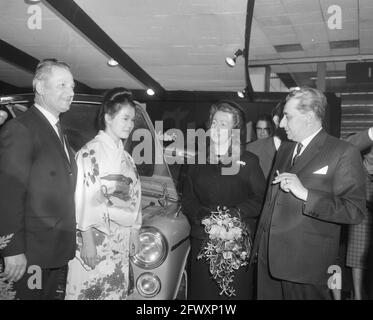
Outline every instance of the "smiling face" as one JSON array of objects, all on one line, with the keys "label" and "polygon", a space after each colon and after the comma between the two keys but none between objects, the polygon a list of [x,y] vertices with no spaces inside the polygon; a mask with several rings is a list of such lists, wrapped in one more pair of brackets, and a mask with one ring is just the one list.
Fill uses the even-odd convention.
[{"label": "smiling face", "polygon": [[234,126],[233,115],[230,113],[222,111],[217,111],[214,116],[212,121],[210,130],[211,140],[216,144],[223,144],[228,142],[231,138],[233,126]]},{"label": "smiling face", "polygon": [[300,102],[298,98],[292,98],[288,100],[284,108],[284,114],[282,120],[281,118],[280,127],[285,129],[288,139],[296,142],[300,142],[309,136],[309,125],[308,112],[303,113],[297,108]]},{"label": "smiling face", "polygon": [[113,115],[106,114],[105,117],[106,126],[105,131],[116,140],[123,139],[127,139],[134,127],[135,109],[131,106],[127,104],[126,105],[122,105],[118,112]]},{"label": "smiling face", "polygon": [[36,91],[38,96],[37,103],[38,103],[57,117],[60,115],[58,114],[65,112],[69,110],[74,94],[74,88],[75,84],[71,72],[67,69],[57,66],[53,66],[50,71],[46,74],[44,79],[38,81],[36,85]]}]

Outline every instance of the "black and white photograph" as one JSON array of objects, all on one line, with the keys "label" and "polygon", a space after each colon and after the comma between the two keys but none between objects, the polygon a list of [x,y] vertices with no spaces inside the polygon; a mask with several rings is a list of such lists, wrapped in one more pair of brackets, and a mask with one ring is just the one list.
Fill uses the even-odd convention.
[{"label": "black and white photograph", "polygon": [[127,300],[130,316],[229,316],[246,315],[245,301],[282,300],[373,300],[373,0],[0,0],[0,239],[0,300]]}]

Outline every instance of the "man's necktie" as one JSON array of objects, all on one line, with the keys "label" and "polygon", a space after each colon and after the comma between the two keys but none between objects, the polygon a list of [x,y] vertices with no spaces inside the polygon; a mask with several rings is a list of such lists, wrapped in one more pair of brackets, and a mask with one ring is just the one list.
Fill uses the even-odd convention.
[{"label": "man's necktie", "polygon": [[295,156],[294,157],[292,162],[292,166],[294,166],[300,155],[303,145],[301,143],[297,143],[296,152]]},{"label": "man's necktie", "polygon": [[56,125],[58,132],[59,137],[64,150],[65,150],[65,139],[61,126],[59,120],[56,124]]}]

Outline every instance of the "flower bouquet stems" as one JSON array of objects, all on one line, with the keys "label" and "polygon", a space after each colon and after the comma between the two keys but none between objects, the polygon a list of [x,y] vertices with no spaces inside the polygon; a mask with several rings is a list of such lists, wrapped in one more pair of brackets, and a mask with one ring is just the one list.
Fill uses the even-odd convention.
[{"label": "flower bouquet stems", "polygon": [[231,216],[229,210],[225,207],[217,207],[217,210],[212,212],[210,216],[202,220],[202,224],[205,226],[205,231],[208,235],[208,239],[204,244],[197,258],[198,259],[204,259],[209,265],[209,270],[212,277],[217,283],[220,289],[220,295],[224,294],[229,297],[235,296],[235,289],[233,285],[234,281],[234,272],[240,268],[247,265],[252,246],[249,231],[244,223],[239,218]]}]

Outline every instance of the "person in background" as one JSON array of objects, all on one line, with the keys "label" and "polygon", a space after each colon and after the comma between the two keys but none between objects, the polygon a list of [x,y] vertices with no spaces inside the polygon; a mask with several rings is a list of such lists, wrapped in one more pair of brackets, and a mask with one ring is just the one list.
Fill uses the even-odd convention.
[{"label": "person in background", "polygon": [[[34,105],[26,112],[5,124],[0,131],[0,238],[8,236],[9,242],[0,252],[0,256],[4,259],[5,268],[0,275],[1,280],[14,282],[15,298],[23,300],[37,300],[64,299],[68,261],[74,257],[75,249],[75,213],[74,196],[76,176],[76,165],[72,151],[66,138],[59,120],[60,114],[69,110],[74,96],[74,80],[69,66],[63,62],[52,59],[42,61],[38,64],[33,80],[33,88],[35,95]],[[35,276],[42,281],[35,283]]]},{"label": "person in background", "polygon": [[67,284],[66,295],[66,300],[122,300],[131,298],[134,285],[133,276],[129,260],[130,256],[135,254],[137,250],[137,236],[142,223],[141,204],[141,188],[139,176],[134,162],[130,154],[124,148],[124,143],[130,135],[134,127],[134,121],[136,113],[136,107],[128,90],[124,88],[114,88],[106,93],[101,107],[98,116],[100,130],[94,139],[88,142],[76,155],[78,170],[77,183],[75,195],[78,236],[77,237],[77,250],[75,259],[70,262]]},{"label": "person in background", "polygon": [[270,115],[264,114],[260,115],[259,115],[255,124],[255,128],[256,136],[258,140],[263,139],[265,139],[273,136],[275,127]]},{"label": "person in background", "polygon": [[[360,149],[362,153],[364,166],[366,175],[366,199],[367,215],[361,223],[357,225],[353,225],[349,226],[348,231],[346,265],[352,269],[353,293],[353,298],[356,300],[368,299],[369,267],[369,256],[371,249],[373,230],[373,146],[367,147],[372,141],[366,133],[366,130],[349,136],[345,139]],[[371,133],[372,129],[367,132]]]},{"label": "person in background", "polygon": [[264,175],[267,180],[273,164],[277,150],[279,149],[282,140],[284,140],[284,133],[282,128],[279,128],[279,120],[282,114],[285,101],[280,101],[273,110],[272,113],[273,124],[275,125],[274,135],[263,139],[259,139],[247,144],[245,149],[255,154],[259,159],[260,165],[263,171]]},{"label": "person in background", "polygon": [[253,247],[252,264],[258,251],[258,299],[286,299],[290,300],[309,299],[332,299],[331,292],[328,286],[329,274],[329,267],[335,265],[338,255],[341,224],[359,224],[365,216],[365,180],[360,155],[357,149],[350,144],[328,135],[322,127],[322,122],[325,115],[326,98],[319,90],[304,87],[290,93],[287,97],[283,117],[279,125],[285,129],[289,139],[293,141],[281,144],[270,178],[271,184],[268,188]]},{"label": "person in background", "polygon": [[[246,135],[242,131],[246,122],[241,108],[233,102],[223,101],[211,106],[207,128],[211,131],[210,148],[212,152],[206,164],[189,165],[183,188],[182,208],[191,225],[191,234],[190,273],[188,277],[188,299],[229,299],[225,294],[220,295],[220,290],[215,281],[210,275],[208,263],[197,258],[208,236],[201,222],[205,217],[209,217],[212,211],[216,211],[218,206],[228,208],[231,215],[237,217],[246,224],[253,236],[256,228],[256,221],[261,208],[265,190],[265,180],[257,157],[243,148],[239,145],[239,170],[236,174],[224,175],[222,170],[225,165],[225,159],[231,155],[234,147],[233,140],[237,138],[235,134],[240,136],[239,144]],[[231,299],[253,299],[253,270],[247,271],[244,266],[235,271],[233,285],[237,294]],[[240,133],[234,132],[233,129],[240,129]],[[232,157],[230,164],[236,159]]]}]

